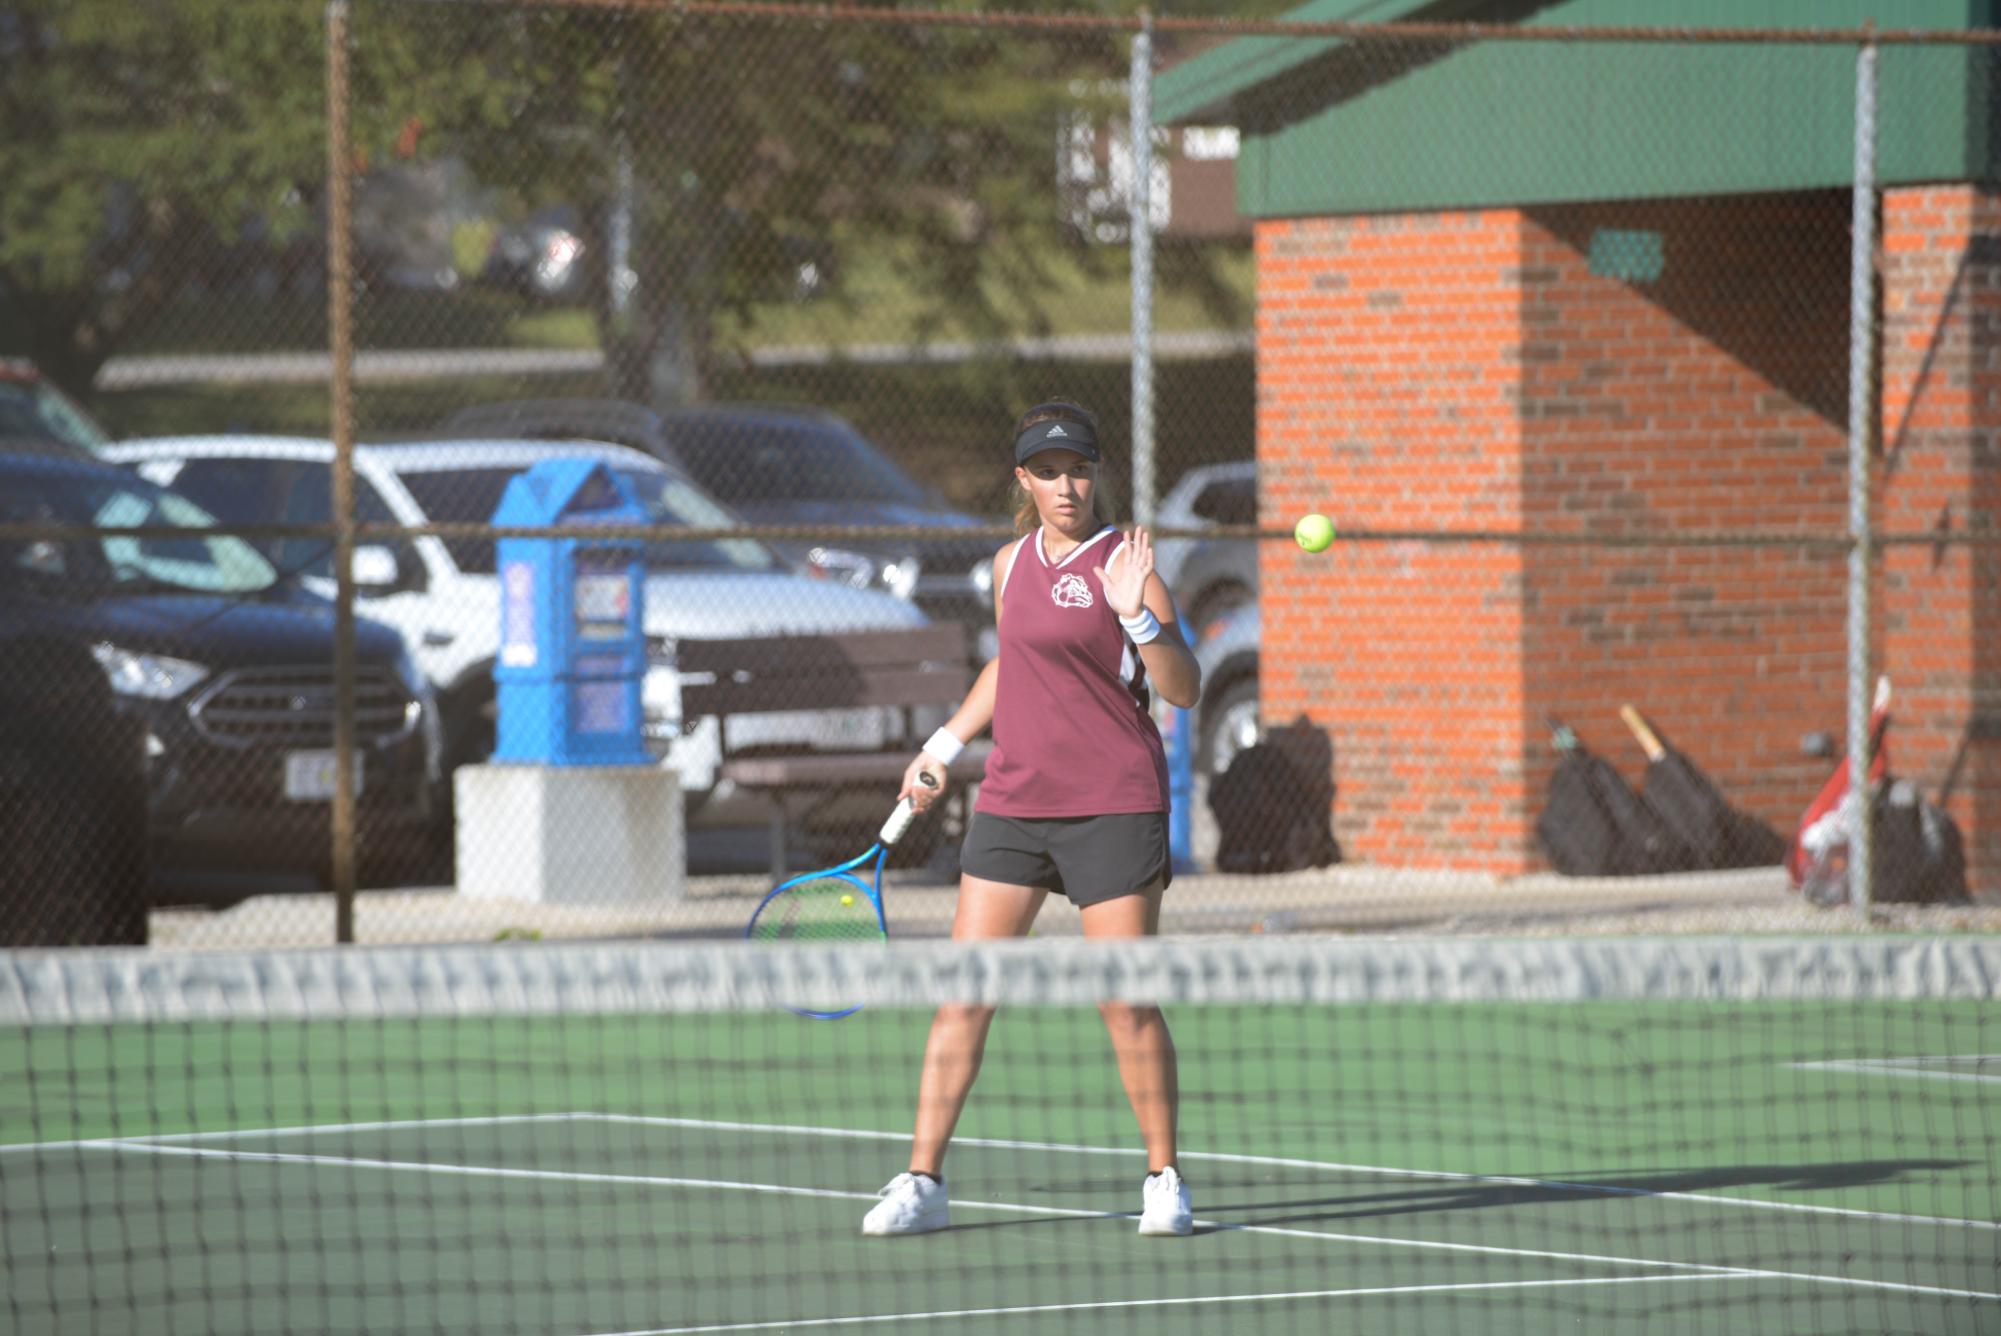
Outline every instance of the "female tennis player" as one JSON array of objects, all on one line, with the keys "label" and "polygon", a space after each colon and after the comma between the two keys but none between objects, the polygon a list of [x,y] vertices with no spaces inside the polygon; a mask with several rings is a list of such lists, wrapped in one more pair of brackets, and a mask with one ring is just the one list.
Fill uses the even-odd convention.
[{"label": "female tennis player", "polygon": [[[1014,427],[1014,474],[1023,495],[1015,526],[1025,534],[995,554],[992,582],[1000,648],[951,719],[927,743],[906,772],[902,792],[926,807],[944,792],[949,766],[966,743],[991,724],[995,741],[964,842],[953,938],[961,941],[1025,936],[1050,890],[1077,904],[1086,937],[1115,938],[1153,935],[1169,879],[1168,782],[1163,743],[1148,711],[1147,682],[1174,705],[1193,706],[1199,693],[1200,669],[1179,632],[1170,596],[1154,570],[1150,538],[1137,526],[1124,538],[1106,519],[1096,473],[1101,459],[1095,418],[1075,403],[1054,400],[1028,409]],[[909,1169],[889,1182],[862,1224],[868,1235],[919,1234],[948,1226],[945,1152],[979,1068],[994,1007],[947,1004],[936,1012],[924,1056]],[[1193,1228],[1190,1196],[1176,1165],[1177,1071],[1173,1042],[1158,1007],[1106,1002],[1100,1007],[1148,1154],[1139,1233],[1185,1235]],[[921,772],[932,774],[939,787],[920,787]]]}]

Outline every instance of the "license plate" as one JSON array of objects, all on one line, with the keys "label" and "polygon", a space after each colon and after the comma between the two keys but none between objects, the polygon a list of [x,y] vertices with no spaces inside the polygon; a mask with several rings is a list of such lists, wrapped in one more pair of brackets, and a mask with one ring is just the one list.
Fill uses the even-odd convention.
[{"label": "license plate", "polygon": [[[330,801],[335,791],[335,766],[336,754],[331,748],[289,752],[285,761],[284,794],[288,800],[305,802]],[[363,753],[358,751],[353,754],[352,775],[352,791],[358,797],[363,786]]]}]

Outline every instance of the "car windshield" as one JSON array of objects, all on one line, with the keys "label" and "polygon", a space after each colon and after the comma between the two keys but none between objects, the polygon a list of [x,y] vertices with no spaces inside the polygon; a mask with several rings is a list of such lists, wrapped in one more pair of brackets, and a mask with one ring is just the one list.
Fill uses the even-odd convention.
[{"label": "car windshield", "polygon": [[216,520],[189,500],[137,479],[120,481],[101,477],[34,473],[9,475],[0,487],[0,523],[87,525],[94,528],[167,527],[189,531],[183,536],[101,535],[90,539],[0,539],[0,569],[9,583],[84,589],[93,593],[167,590],[238,595],[262,592],[274,586],[278,578],[272,565],[243,539],[212,532]]},{"label": "car windshield", "polygon": [[96,453],[111,443],[108,435],[79,407],[48,382],[37,379],[18,379],[0,374],[0,436],[58,442],[90,454]]},{"label": "car windshield", "polygon": [[[522,468],[486,467],[402,472],[397,476],[431,520],[440,523],[489,523],[510,481]],[[617,471],[631,486],[652,523],[664,528],[728,528],[742,523],[685,479],[664,471]],[[739,539],[709,540],[662,538],[647,541],[644,562],[652,570],[768,571],[777,568],[776,558],[758,541]],[[495,544],[487,539],[452,537],[443,540],[461,571],[491,575],[496,569]]]},{"label": "car windshield", "polygon": [[804,420],[699,416],[671,421],[669,429],[674,455],[705,491],[733,505],[815,502],[863,502],[932,508],[937,498],[857,434],[841,425]]}]

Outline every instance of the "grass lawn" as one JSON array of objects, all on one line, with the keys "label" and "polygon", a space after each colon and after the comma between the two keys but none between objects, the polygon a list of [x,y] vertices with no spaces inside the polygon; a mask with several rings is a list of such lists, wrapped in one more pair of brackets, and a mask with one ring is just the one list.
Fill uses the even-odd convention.
[{"label": "grass lawn", "polygon": [[[891,365],[856,362],[770,367],[723,363],[706,392],[714,399],[809,403],[843,414],[968,510],[993,510],[1005,478],[966,452],[1023,401],[1064,393],[1096,406],[1113,432],[1123,431],[1130,374],[1124,361],[1035,361],[1007,358],[980,363]],[[996,333],[939,315],[891,258],[877,252],[847,263],[842,292],[808,301],[769,304],[754,311],[754,324],[726,314],[718,331],[724,344],[741,348],[993,338]],[[588,309],[541,306],[506,293],[466,286],[452,293],[376,293],[358,303],[359,347],[369,351],[421,348],[593,348],[597,335]],[[223,432],[326,435],[330,429],[329,389],[324,383],[166,384],[89,396],[89,405],[118,437]],[[130,355],[320,350],[327,345],[323,293],[311,292],[255,301],[191,294],[122,352]],[[1248,355],[1172,363],[1157,377],[1159,454],[1176,471],[1193,463],[1249,456],[1256,394]],[[535,395],[601,396],[610,391],[603,373],[474,376],[423,381],[362,381],[355,395],[361,437],[428,428],[463,404]],[[1087,273],[1074,255],[1056,253],[1038,285],[1042,319],[997,287],[989,294],[1008,332],[1020,336],[1121,333],[1129,326],[1130,293],[1121,255],[1107,253],[1109,273]],[[1214,269],[1226,309],[1211,309],[1188,283],[1160,282],[1154,306],[1160,332],[1244,328],[1252,308],[1253,270],[1247,247],[1219,252]]]},{"label": "grass lawn", "polygon": [[[719,319],[719,333],[728,343],[767,346],[992,337],[993,331],[973,327],[913,285],[909,268],[892,255],[865,252],[845,264],[841,291],[809,300],[759,304],[747,317],[728,311]],[[376,350],[419,348],[591,348],[598,343],[592,316],[585,307],[547,307],[511,294],[468,284],[452,292],[381,291],[364,294],[356,309],[358,347]],[[324,292],[310,289],[254,299],[239,293],[189,293],[120,351],[126,355],[251,352],[320,349],[328,343]],[[1076,256],[1058,251],[1045,259],[1033,285],[1034,304],[990,281],[987,292],[1005,330],[1023,336],[1122,333],[1130,323],[1130,288],[1122,251],[1089,271]],[[1254,276],[1248,247],[1217,251],[1215,271],[1222,307],[1203,302],[1190,284],[1158,279],[1154,323],[1161,332],[1243,328],[1250,317]]]}]

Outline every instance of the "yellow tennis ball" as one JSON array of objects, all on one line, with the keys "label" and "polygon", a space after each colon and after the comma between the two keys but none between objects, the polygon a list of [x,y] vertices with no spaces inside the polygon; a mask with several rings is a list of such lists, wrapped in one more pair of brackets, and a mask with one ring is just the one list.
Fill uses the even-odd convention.
[{"label": "yellow tennis ball", "polygon": [[840,902],[843,907],[848,907],[852,906],[854,902],[854,898],[852,894],[843,894]]},{"label": "yellow tennis ball", "polygon": [[1321,552],[1330,545],[1335,535],[1335,527],[1327,516],[1316,512],[1303,516],[1295,525],[1295,537],[1300,547],[1309,552]]}]

